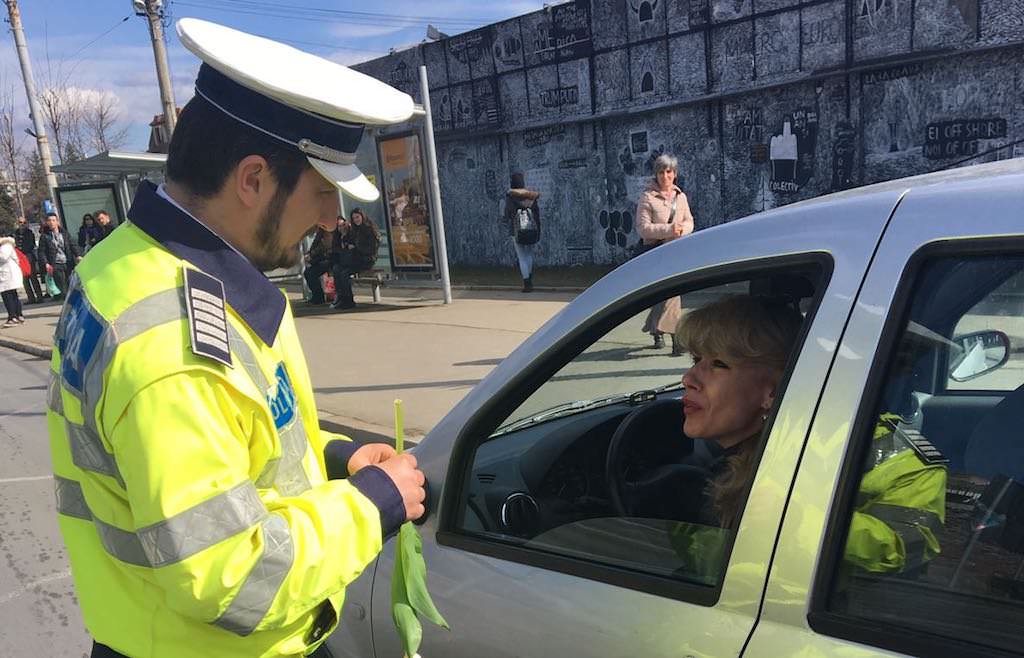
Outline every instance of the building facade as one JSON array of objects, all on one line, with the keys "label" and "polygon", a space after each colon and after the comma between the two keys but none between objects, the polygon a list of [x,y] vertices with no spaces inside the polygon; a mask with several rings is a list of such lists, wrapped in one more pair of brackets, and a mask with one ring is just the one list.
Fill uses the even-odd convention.
[{"label": "building facade", "polygon": [[616,263],[638,239],[633,222],[637,199],[649,179],[652,160],[665,151],[679,157],[681,181],[700,229],[784,204],[863,184],[1021,154],[1024,135],[1024,0],[573,0],[539,11],[357,65],[358,69],[420,98],[418,68],[426,64],[429,77],[450,261],[464,265],[508,264],[515,259],[497,220],[510,172],[523,171],[528,187],[539,190],[544,232],[538,252],[539,264]]}]

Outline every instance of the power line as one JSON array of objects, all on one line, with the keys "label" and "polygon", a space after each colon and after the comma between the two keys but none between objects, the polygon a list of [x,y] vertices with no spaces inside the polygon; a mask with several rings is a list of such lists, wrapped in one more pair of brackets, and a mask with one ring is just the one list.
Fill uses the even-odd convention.
[{"label": "power line", "polygon": [[75,57],[87,48],[94,44],[98,41],[112,32],[112,31],[131,18],[131,14],[121,19],[111,27],[95,38],[81,47],[67,58],[71,59]]}]

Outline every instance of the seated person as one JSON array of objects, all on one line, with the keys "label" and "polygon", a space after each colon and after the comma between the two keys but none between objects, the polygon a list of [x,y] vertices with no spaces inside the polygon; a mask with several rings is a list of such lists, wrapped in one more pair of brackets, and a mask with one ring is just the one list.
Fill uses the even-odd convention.
[{"label": "seated person", "polygon": [[[799,312],[790,305],[747,295],[737,295],[710,304],[687,314],[678,327],[677,340],[693,356],[693,365],[683,376],[684,433],[688,438],[716,443],[719,454],[709,465],[709,477],[702,496],[685,502],[679,520],[686,521],[672,541],[678,551],[708,550],[706,544],[690,524],[735,530],[756,468],[759,449],[766,436],[763,430],[775,400],[776,390],[803,320]],[[843,558],[851,565],[873,572],[897,572],[917,567],[939,551],[937,534],[944,517],[945,467],[929,458],[927,442],[915,431],[902,427],[896,414],[882,414],[875,429],[873,447],[865,469]]]},{"label": "seated person", "polygon": [[693,364],[681,377],[685,390],[683,399],[684,434],[691,439],[715,442],[719,454],[709,466],[710,477],[702,499],[690,502],[686,520],[701,524],[735,529],[744,501],[747,485],[754,475],[763,429],[774,401],[776,390],[803,320],[798,310],[789,305],[747,295],[728,297],[688,313],[679,325],[676,339],[693,357]]}]

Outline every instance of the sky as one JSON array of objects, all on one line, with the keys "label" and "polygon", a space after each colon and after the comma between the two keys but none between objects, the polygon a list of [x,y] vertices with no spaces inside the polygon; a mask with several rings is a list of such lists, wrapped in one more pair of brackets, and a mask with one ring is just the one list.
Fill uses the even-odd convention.
[{"label": "sky", "polygon": [[[414,0],[164,0],[171,24],[165,37],[176,103],[182,107],[191,97],[199,61],[180,44],[172,24],[181,17],[196,17],[275,39],[346,65],[386,55],[390,49],[422,42],[428,22],[449,36],[544,7],[541,0],[503,0],[495,3],[476,0],[436,0],[430,3]],[[145,151],[148,141],[150,120],[161,111],[152,47],[145,18],[134,14],[131,0],[21,0],[19,4],[37,88],[40,92],[51,81],[65,80],[82,90],[107,91],[117,95],[120,119],[129,129],[124,150]],[[10,94],[22,123],[17,130],[30,126],[27,104],[13,37],[7,25],[0,48],[0,93]],[[25,135],[23,149],[35,149],[34,140]],[[0,8],[6,22],[6,10]]]}]

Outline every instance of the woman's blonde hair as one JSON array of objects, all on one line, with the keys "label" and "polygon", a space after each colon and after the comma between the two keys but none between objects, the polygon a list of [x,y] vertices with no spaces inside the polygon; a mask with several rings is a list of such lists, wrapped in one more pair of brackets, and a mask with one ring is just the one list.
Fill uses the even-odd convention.
[{"label": "woman's blonde hair", "polygon": [[[744,295],[737,295],[724,298],[689,313],[680,323],[676,333],[677,342],[683,346],[692,354],[720,356],[729,359],[766,366],[780,378],[803,323],[800,312],[787,303]],[[744,494],[756,467],[758,441],[746,440],[738,445],[736,453],[729,458],[726,470],[708,485],[712,506],[723,527],[732,527],[737,520],[744,501]]]}]

